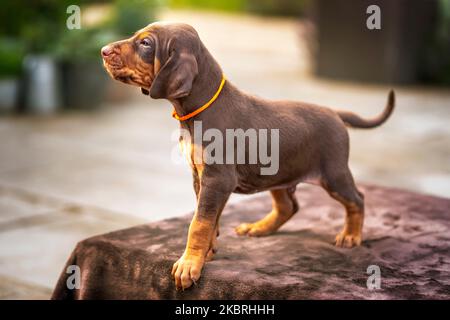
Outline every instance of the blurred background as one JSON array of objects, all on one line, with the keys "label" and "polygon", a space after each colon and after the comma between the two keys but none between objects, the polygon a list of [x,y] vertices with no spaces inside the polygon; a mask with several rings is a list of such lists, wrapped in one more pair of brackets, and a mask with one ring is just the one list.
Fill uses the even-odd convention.
[{"label": "blurred background", "polygon": [[[351,167],[357,182],[395,187],[450,198],[450,0],[165,0],[112,0],[108,1],[2,0],[0,15],[0,299],[47,299],[69,254],[78,241],[93,235],[190,212],[195,206],[190,170],[186,164],[174,162],[172,152],[177,149],[175,131],[179,125],[171,116],[171,107],[167,101],[152,100],[140,94],[140,89],[113,82],[103,69],[99,51],[103,45],[129,36],[135,31],[156,20],[183,21],[194,26],[205,44],[221,65],[228,79],[242,89],[266,98],[299,100],[352,111],[367,117],[377,114],[385,107],[388,90],[395,88],[397,96],[397,107],[392,118],[380,128],[372,130],[351,130]],[[367,7],[374,4],[381,8],[381,30],[370,30],[366,27]],[[68,29],[68,21],[73,23],[73,4],[80,7],[80,29]],[[232,196],[231,202],[242,200],[243,196]]]}]

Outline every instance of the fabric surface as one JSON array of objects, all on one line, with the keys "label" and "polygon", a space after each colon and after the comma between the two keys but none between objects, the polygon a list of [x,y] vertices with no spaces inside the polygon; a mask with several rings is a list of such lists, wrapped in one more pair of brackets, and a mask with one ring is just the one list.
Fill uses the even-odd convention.
[{"label": "fabric surface", "polygon": [[[342,227],[344,218],[344,209],[320,188],[312,186],[299,187],[296,194],[300,205],[300,211],[275,234],[264,238],[238,237],[233,230],[240,222],[252,222],[263,217],[271,208],[271,200],[268,194],[225,207],[220,223],[221,234],[218,239],[219,250],[212,261],[206,264],[198,284],[182,292],[177,292],[170,274],[172,265],[182,253],[185,245],[188,227],[192,214],[93,237],[80,242],[70,256],[53,293],[52,299],[450,299],[450,200],[393,189],[359,185],[360,190],[365,193],[366,213],[362,247],[351,249],[335,248],[332,243],[335,236]],[[69,290],[66,285],[67,276],[66,269],[70,265],[78,265],[81,270],[81,289]],[[381,289],[371,290],[367,288],[368,273],[367,268],[371,265],[379,266],[381,273]]]}]

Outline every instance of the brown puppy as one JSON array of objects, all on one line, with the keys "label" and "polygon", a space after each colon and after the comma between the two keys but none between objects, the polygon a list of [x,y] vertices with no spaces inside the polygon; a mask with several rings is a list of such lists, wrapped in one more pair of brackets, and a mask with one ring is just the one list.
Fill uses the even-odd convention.
[{"label": "brown puppy", "polygon": [[[219,217],[231,193],[251,193],[270,190],[273,200],[273,210],[262,220],[252,223],[245,223],[235,228],[238,235],[261,236],[273,233],[288,220],[299,208],[293,193],[297,184],[312,179],[318,181],[325,190],[346,208],[345,228],[336,236],[336,246],[350,247],[361,244],[364,209],[363,196],[357,189],[348,166],[349,148],[349,139],[346,127],[371,128],[382,124],[390,115],[394,107],[394,93],[390,92],[387,106],[381,115],[368,121],[352,113],[337,111],[305,103],[289,101],[269,101],[246,94],[227,81],[215,101],[208,109],[185,121],[180,121],[181,128],[188,130],[193,138],[194,121],[201,121],[203,131],[213,128],[223,132],[227,129],[279,129],[279,170],[274,175],[260,175],[261,164],[205,164],[195,159],[200,153],[192,151],[207,147],[203,141],[181,141],[189,146],[197,205],[189,230],[186,248],[183,254],[173,267],[172,271],[177,289],[189,288],[199,278],[205,261],[211,258],[216,249],[216,238],[219,233]],[[191,26],[184,24],[154,23],[139,31],[131,38],[110,44],[102,49],[105,68],[113,78],[129,84],[141,87],[142,92],[156,99],[164,98],[170,101],[179,116],[190,114],[209,101],[217,92],[222,79],[221,68],[202,43],[197,33]]]}]

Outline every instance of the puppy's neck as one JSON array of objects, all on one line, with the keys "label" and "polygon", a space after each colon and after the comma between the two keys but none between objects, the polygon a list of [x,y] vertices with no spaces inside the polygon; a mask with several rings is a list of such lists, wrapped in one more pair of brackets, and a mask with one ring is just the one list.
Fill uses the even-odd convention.
[{"label": "puppy's neck", "polygon": [[[203,47],[204,52],[200,56],[202,57],[202,61],[198,61],[198,74],[193,83],[191,91],[188,96],[171,101],[178,115],[182,116],[191,113],[205,104],[214,96],[218,89],[223,77],[223,73],[219,65],[207,50],[207,49]],[[214,104],[210,106],[214,109]]]}]

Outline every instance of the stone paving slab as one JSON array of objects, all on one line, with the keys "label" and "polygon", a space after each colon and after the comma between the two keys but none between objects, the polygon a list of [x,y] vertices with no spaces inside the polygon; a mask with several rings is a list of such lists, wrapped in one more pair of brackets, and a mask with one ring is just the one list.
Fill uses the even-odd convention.
[{"label": "stone paving slab", "polygon": [[41,286],[32,284],[15,279],[11,277],[0,276],[0,299],[15,300],[48,300],[51,295],[51,290],[46,287]]},{"label": "stone paving slab", "polygon": [[[28,283],[49,289],[54,285],[62,264],[64,264],[67,253],[82,238],[122,228],[126,225],[131,226],[143,221],[126,217],[113,218],[117,215],[104,213],[97,216],[91,213],[79,212],[75,209],[68,208],[66,211],[62,210],[52,212],[44,216],[34,219],[33,223],[27,225],[23,223],[15,226],[11,226],[6,230],[0,230],[0,264],[1,276],[16,278]],[[0,283],[0,293],[3,287]],[[95,210],[91,208],[87,210]]]}]

